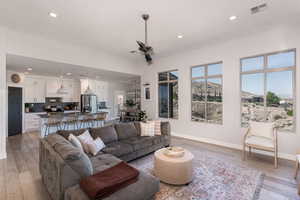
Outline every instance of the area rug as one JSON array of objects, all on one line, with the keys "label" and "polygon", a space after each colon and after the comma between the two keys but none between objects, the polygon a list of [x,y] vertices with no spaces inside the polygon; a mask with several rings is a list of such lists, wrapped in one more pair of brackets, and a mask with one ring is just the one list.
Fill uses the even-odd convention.
[{"label": "area rug", "polygon": [[[159,191],[156,196],[156,200],[255,200],[259,199],[259,195],[263,184],[264,174],[261,172],[243,165],[239,165],[210,156],[204,154],[198,155],[194,158],[194,175],[193,180],[189,185],[183,186],[177,186],[166,184],[161,182]],[[154,157],[153,154],[150,155],[132,162],[130,164],[143,171],[153,174],[153,163]]]}]

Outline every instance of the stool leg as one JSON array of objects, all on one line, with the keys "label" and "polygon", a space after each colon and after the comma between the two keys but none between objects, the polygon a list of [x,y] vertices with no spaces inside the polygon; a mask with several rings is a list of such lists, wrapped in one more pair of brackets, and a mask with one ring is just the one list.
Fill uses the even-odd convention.
[{"label": "stool leg", "polygon": [[299,162],[297,158],[296,160],[296,169],[294,177],[296,179],[298,174],[299,166]]}]

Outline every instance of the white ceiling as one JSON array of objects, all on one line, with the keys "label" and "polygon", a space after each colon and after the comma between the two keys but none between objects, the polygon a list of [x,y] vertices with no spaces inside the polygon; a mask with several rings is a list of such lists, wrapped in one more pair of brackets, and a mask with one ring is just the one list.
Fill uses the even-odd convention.
[{"label": "white ceiling", "polygon": [[[53,0],[49,1],[33,0],[2,0],[0,8],[0,24],[8,27],[14,29],[41,35],[55,39],[92,47],[132,59],[139,55],[134,55],[127,53],[137,47],[135,40],[144,40],[144,28],[143,22],[140,18],[140,15],[145,12],[151,15],[149,23],[149,43],[154,47],[157,57],[167,55],[190,48],[198,47],[202,45],[221,40],[225,40],[242,35],[249,34],[267,29],[271,27],[289,24],[299,24],[300,14],[300,0],[294,0],[175,0],[132,0],[128,1],[112,0]],[[250,8],[264,2],[268,3],[268,8],[265,12],[254,15],[250,15]],[[51,11],[56,12],[59,16],[55,19],[48,16]],[[232,15],[237,15],[238,19],[234,21],[227,20]],[[178,34],[184,35],[184,39],[177,39]]]},{"label": "white ceiling", "polygon": [[[79,66],[68,64],[49,61],[31,58],[14,55],[9,54],[7,57],[7,70],[23,73],[27,72],[32,75],[49,76],[59,77],[62,76],[65,78],[72,78],[79,79],[88,78],[101,80],[106,81],[113,81],[121,83],[127,83],[133,79],[137,79],[140,77],[135,75],[116,72],[86,67]],[[27,68],[32,68],[32,71],[28,71]],[[72,75],[67,75],[67,73],[72,73]]]}]

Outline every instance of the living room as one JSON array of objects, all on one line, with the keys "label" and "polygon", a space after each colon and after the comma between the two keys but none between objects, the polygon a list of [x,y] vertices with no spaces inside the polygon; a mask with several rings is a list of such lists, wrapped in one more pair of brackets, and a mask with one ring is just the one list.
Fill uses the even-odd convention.
[{"label": "living room", "polygon": [[[224,2],[202,0],[187,2],[171,1],[159,2],[135,1],[130,4],[116,1],[84,2],[70,2],[54,1],[46,3],[9,1],[0,10],[0,129],[0,174],[0,193],[1,199],[73,199],[88,199],[77,183],[71,186],[68,191],[51,191],[48,183],[43,179],[50,174],[49,169],[40,172],[39,165],[41,161],[39,151],[52,151],[46,138],[40,138],[38,131],[30,132],[8,137],[8,82],[11,76],[7,76],[9,61],[8,57],[12,55],[20,57],[78,66],[83,72],[91,69],[99,71],[99,76],[106,71],[140,77],[141,110],[146,112],[148,123],[127,127],[128,123],[119,123],[108,119],[104,128],[114,126],[106,132],[113,133],[114,137],[121,138],[123,133],[140,137],[140,127],[158,120],[161,124],[161,140],[153,139],[142,142],[143,152],[135,146],[126,158],[118,152],[104,153],[116,156],[102,159],[109,159],[110,167],[122,160],[137,169],[153,187],[151,191],[141,188],[147,199],[298,199],[299,176],[297,178],[298,154],[300,150],[298,128],[299,98],[298,92],[300,71],[296,69],[299,62],[299,18],[300,4],[296,1],[244,1],[232,0]],[[166,148],[166,152],[185,151],[181,159],[189,157],[184,169],[176,169],[176,164],[167,165],[166,160],[180,160],[180,156],[160,160],[159,149]],[[267,143],[252,144],[247,140],[256,128],[267,132],[263,125],[274,124],[274,133],[258,137],[268,138],[267,147],[262,147]],[[129,193],[139,182],[135,182],[115,191],[102,199],[129,199],[121,194]],[[104,134],[95,127],[88,127],[94,140]],[[188,180],[186,184],[176,184],[174,180],[179,173]],[[140,50],[136,40],[141,41],[151,48]],[[171,174],[163,171],[162,163],[166,165]],[[111,143],[102,138],[107,148]],[[122,153],[128,150],[124,145],[121,149]],[[184,170],[188,170],[187,177],[183,176]],[[42,164],[47,165],[47,159],[42,160]],[[142,17],[143,14],[149,14],[149,18]],[[40,146],[40,140],[44,142],[45,146]],[[24,64],[24,71],[29,67]],[[171,176],[167,181],[164,176]]]}]

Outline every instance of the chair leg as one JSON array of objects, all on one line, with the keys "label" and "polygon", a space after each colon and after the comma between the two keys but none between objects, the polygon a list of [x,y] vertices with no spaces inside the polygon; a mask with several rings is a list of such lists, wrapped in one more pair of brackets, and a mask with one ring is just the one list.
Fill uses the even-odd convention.
[{"label": "chair leg", "polygon": [[245,162],[246,158],[246,146],[244,142],[243,147],[243,159]]},{"label": "chair leg", "polygon": [[274,161],[275,169],[279,168],[278,167],[278,155],[276,150],[275,152],[275,156]]},{"label": "chair leg", "polygon": [[298,175],[299,166],[299,162],[297,158],[296,160],[296,168],[294,178],[296,179]]}]

